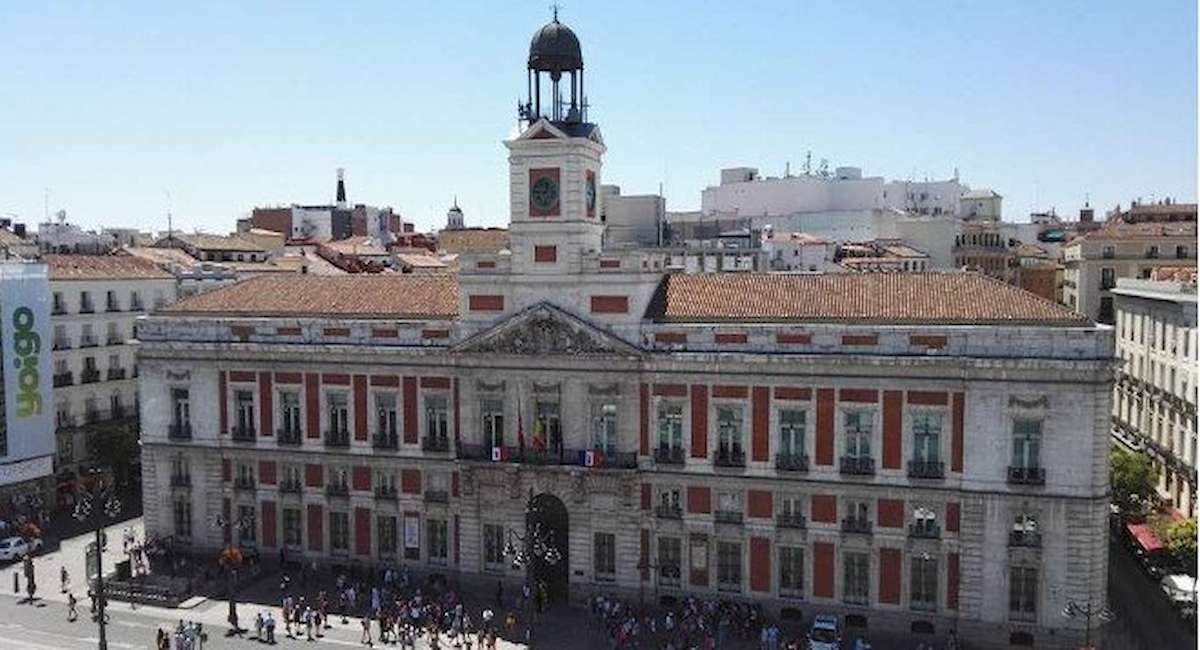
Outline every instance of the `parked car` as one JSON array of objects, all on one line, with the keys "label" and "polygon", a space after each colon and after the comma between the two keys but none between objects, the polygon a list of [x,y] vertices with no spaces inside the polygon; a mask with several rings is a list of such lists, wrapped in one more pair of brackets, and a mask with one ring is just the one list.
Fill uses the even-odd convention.
[{"label": "parked car", "polygon": [[42,540],[39,538],[34,538],[27,540],[21,537],[13,536],[0,540],[0,561],[13,561],[21,558],[28,554],[32,554],[42,548]]},{"label": "parked car", "polygon": [[818,615],[814,619],[807,638],[809,650],[839,650],[841,646],[841,639],[838,618],[831,615]]}]

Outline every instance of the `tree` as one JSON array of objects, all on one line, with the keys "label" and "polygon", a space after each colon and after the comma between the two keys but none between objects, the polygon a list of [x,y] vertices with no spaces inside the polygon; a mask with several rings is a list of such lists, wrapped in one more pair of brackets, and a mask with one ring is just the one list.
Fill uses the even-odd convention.
[{"label": "tree", "polygon": [[1173,556],[1181,562],[1191,575],[1196,575],[1197,525],[1195,519],[1187,519],[1174,522],[1168,526],[1166,536],[1166,544]]},{"label": "tree", "polygon": [[1150,457],[1143,452],[1129,452],[1115,448],[1110,457],[1110,478],[1113,500],[1123,511],[1140,510],[1143,504],[1151,500],[1156,493],[1157,471]]}]

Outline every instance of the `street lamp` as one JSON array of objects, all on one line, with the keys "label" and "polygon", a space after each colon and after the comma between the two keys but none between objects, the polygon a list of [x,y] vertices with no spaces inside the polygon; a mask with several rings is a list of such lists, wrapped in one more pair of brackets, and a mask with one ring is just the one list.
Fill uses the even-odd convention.
[{"label": "street lamp", "polygon": [[94,468],[88,472],[92,479],[91,486],[85,484],[78,491],[73,516],[76,520],[94,527],[96,555],[96,587],[95,591],[96,617],[99,628],[98,650],[107,650],[106,631],[106,600],[102,562],[102,555],[106,540],[103,530],[106,520],[115,520],[120,514],[122,505],[116,495],[114,486],[102,478],[102,473]]},{"label": "street lamp", "polygon": [[1115,616],[1111,609],[1106,605],[1088,602],[1082,605],[1070,599],[1064,608],[1062,613],[1065,618],[1073,619],[1082,615],[1085,619],[1085,648],[1091,650],[1091,629],[1090,622],[1093,616],[1104,622],[1110,622]]},{"label": "street lamp", "polygon": [[240,532],[250,528],[254,525],[253,519],[246,517],[227,518],[219,513],[215,519],[216,526],[224,531],[230,542],[219,556],[219,564],[226,569],[228,605],[229,611],[227,619],[235,634],[241,631],[238,621],[236,596],[237,576],[237,570],[243,562],[243,555],[240,548]]},{"label": "street lamp", "polygon": [[553,532],[545,528],[540,521],[533,523],[531,528],[528,523],[530,515],[535,513],[539,509],[533,504],[534,498],[531,488],[525,507],[527,529],[524,535],[509,529],[503,552],[515,569],[529,568],[536,559],[548,565],[554,565],[562,560],[562,555],[558,548]]}]

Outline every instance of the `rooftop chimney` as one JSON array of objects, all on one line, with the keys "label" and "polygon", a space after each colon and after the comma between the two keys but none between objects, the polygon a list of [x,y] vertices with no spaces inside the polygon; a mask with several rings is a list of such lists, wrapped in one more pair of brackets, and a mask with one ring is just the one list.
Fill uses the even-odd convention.
[{"label": "rooftop chimney", "polygon": [[344,181],[344,168],[337,168],[337,177],[336,200],[337,205],[342,208],[346,207],[346,195]]},{"label": "rooftop chimney", "polygon": [[1085,207],[1081,208],[1079,212],[1079,223],[1094,223],[1094,209],[1085,205]]}]

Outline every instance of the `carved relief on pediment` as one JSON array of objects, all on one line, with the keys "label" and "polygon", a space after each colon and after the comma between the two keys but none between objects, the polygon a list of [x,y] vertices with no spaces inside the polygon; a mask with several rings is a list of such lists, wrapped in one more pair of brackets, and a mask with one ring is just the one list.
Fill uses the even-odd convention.
[{"label": "carved relief on pediment", "polygon": [[541,305],[500,325],[492,331],[480,334],[477,338],[467,341],[459,348],[460,352],[509,354],[516,355],[582,355],[629,354],[636,351],[626,343],[555,307]]}]

